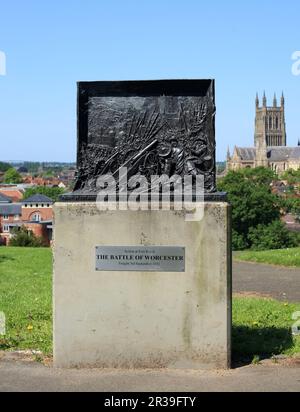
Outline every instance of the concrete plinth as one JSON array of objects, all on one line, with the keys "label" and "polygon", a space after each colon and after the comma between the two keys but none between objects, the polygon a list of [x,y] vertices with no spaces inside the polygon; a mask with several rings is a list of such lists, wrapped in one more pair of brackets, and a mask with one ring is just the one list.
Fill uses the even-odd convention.
[{"label": "concrete plinth", "polygon": [[[227,203],[205,203],[204,218],[192,220],[186,218],[186,212],[171,210],[145,211],[101,211],[92,203],[57,203],[54,208],[55,218],[54,243],[54,363],[56,367],[96,367],[152,368],[163,367],[194,368],[227,368],[230,364],[231,338],[231,274],[230,209]],[[184,273],[154,272],[104,272],[95,270],[95,246],[185,246],[185,260],[186,268]]]}]

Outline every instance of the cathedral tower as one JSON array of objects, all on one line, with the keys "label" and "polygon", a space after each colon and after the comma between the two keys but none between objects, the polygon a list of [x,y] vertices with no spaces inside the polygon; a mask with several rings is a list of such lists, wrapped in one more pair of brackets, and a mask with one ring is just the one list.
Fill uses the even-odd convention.
[{"label": "cathedral tower", "polygon": [[265,145],[268,147],[273,146],[286,146],[286,136],[285,113],[284,111],[285,107],[285,102],[283,94],[282,94],[280,107],[277,104],[277,100],[276,95],[274,95],[273,106],[267,106],[267,99],[265,93],[264,94],[262,104],[260,108],[258,94],[256,97],[256,102],[255,100],[256,107],[255,130],[255,147],[259,146],[262,147]]}]

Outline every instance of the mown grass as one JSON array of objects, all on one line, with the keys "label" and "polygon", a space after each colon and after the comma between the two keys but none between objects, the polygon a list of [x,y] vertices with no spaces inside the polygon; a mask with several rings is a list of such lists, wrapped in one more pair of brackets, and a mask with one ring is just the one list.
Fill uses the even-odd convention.
[{"label": "mown grass", "polygon": [[300,311],[300,304],[293,304],[285,303],[270,299],[241,297],[243,298],[233,298],[233,328],[232,332],[233,344],[233,352],[234,358],[252,358],[257,357],[262,358],[280,354],[291,355],[300,354],[300,336],[292,336],[292,327],[295,322],[293,319],[293,314]]},{"label": "mown grass", "polygon": [[52,259],[51,250],[46,248],[26,248],[0,247],[0,311],[4,312],[6,319],[6,335],[0,337],[0,349],[31,349],[40,350],[47,354],[52,352],[52,295],[51,291],[52,275]]},{"label": "mown grass", "polygon": [[294,248],[278,250],[258,251],[253,251],[249,250],[240,252],[234,252],[234,260],[248,261],[253,262],[270,264],[283,266],[294,267],[300,267],[300,247]]},{"label": "mown grass", "polygon": [[[39,350],[48,355],[52,353],[52,303],[51,299],[52,267],[52,257],[50,249],[12,248],[0,247],[0,310],[6,314],[6,335],[0,337],[0,350],[24,349]],[[243,298],[238,297],[233,299],[233,354],[235,359],[244,358],[256,359],[268,356],[282,354],[292,355],[300,352],[300,337],[293,337],[291,331],[293,323],[292,314],[300,309],[300,304],[288,304],[269,299]]]}]

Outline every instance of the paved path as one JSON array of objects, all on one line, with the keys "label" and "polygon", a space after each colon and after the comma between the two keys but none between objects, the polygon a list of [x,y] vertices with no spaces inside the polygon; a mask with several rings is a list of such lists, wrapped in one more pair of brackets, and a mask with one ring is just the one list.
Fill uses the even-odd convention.
[{"label": "paved path", "polygon": [[288,268],[262,264],[243,262],[233,262],[233,292],[252,292],[269,295],[275,298],[283,301],[300,302],[300,268]]},{"label": "paved path", "polygon": [[1,359],[0,364],[0,392],[11,391],[21,392],[26,391],[34,392],[45,391],[66,391],[73,392],[77,391],[122,392],[168,392],[198,392],[233,391],[242,392],[247,391],[274,392],[278,391],[283,392],[291,391],[300,393],[300,361],[284,365],[271,363],[271,362],[261,365],[253,365],[228,371],[224,371],[160,370],[103,370],[99,369],[77,370],[62,370],[54,369],[32,361],[17,361]]}]

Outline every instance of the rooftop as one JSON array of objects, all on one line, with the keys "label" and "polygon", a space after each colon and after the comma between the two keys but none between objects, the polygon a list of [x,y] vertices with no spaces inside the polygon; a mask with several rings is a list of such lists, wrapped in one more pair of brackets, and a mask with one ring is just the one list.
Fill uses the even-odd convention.
[{"label": "rooftop", "polygon": [[43,203],[52,204],[54,203],[52,199],[44,195],[40,194],[36,194],[34,195],[29,197],[29,198],[22,200],[22,203]]},{"label": "rooftop", "polygon": [[6,204],[0,204],[0,215],[21,215],[22,212],[21,205],[20,203],[8,203]]},{"label": "rooftop", "polygon": [[[278,146],[267,147],[267,156],[269,160],[274,161],[285,161],[288,159],[300,159],[300,147],[298,146],[296,147]],[[248,148],[236,147],[237,153],[241,160],[248,161],[254,161],[256,154],[256,148]]]},{"label": "rooftop", "polygon": [[0,204],[5,203],[11,203],[12,201],[10,197],[9,199],[9,197],[5,195],[0,192]]}]

